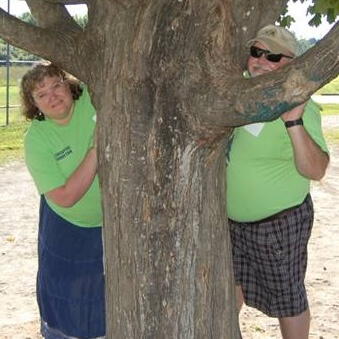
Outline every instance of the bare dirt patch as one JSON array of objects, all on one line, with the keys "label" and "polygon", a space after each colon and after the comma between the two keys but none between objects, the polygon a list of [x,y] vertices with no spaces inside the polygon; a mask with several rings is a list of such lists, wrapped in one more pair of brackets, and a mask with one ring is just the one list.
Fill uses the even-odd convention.
[{"label": "bare dirt patch", "polygon": [[37,228],[39,197],[32,181],[23,163],[12,163],[0,168],[0,291],[0,338],[5,339],[34,339],[39,338],[38,312],[35,300],[35,280],[37,268],[37,256],[36,252],[37,246]]}]

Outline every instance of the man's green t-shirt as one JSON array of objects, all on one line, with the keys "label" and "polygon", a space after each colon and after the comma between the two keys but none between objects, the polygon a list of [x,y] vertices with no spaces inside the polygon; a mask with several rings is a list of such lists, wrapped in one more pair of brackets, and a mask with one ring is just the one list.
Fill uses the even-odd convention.
[{"label": "man's green t-shirt", "polygon": [[[271,122],[254,124],[240,127],[235,129],[234,134],[231,140],[227,158],[227,213],[229,218],[239,222],[250,222],[259,220],[301,203],[309,192],[310,188],[310,180],[299,174],[295,166],[292,145],[283,121],[280,118]],[[307,103],[303,117],[304,126],[307,131],[324,152],[328,152],[321,128],[321,120],[318,106],[311,100]]]},{"label": "man's green t-shirt", "polygon": [[[96,112],[91,103],[87,89],[85,86],[83,93],[75,103],[73,115],[68,125],[60,125],[47,118],[43,121],[33,120],[31,126],[26,134],[24,143],[25,149],[25,158],[28,169],[33,178],[39,193],[43,194],[63,185],[80,164],[91,147],[96,121]],[[70,222],[78,226],[87,227],[96,227],[102,225],[102,218],[101,199],[97,175],[89,189],[85,194],[74,206],[67,208],[58,206],[46,197],[48,205],[59,215]]]}]

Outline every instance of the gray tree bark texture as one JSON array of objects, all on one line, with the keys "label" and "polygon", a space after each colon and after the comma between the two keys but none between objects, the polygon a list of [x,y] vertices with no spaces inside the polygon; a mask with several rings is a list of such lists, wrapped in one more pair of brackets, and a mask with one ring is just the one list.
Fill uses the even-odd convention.
[{"label": "gray tree bark texture", "polygon": [[104,244],[106,280],[107,338],[167,338],[240,338],[235,301],[230,245],[225,207],[225,157],[227,145],[233,127],[249,123],[276,119],[285,111],[308,99],[312,93],[338,75],[339,28],[338,23],[323,41],[288,66],[278,71],[252,79],[244,79],[241,74],[247,57],[246,42],[264,25],[275,22],[286,6],[287,1],[185,0],[122,0],[78,1],[88,4],[89,23],[83,31],[73,20],[63,6],[75,1],[26,0],[39,26],[30,26],[0,11],[0,35],[10,43],[43,57],[62,67],[88,84],[98,115],[99,170],[104,214]]}]

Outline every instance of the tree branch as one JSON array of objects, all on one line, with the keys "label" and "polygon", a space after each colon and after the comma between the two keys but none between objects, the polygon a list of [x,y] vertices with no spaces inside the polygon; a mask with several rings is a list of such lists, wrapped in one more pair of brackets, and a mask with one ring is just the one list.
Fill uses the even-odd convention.
[{"label": "tree branch", "polygon": [[56,4],[71,5],[82,4],[86,4],[90,1],[88,0],[47,0],[45,1],[52,4]]},{"label": "tree branch", "polygon": [[0,8],[0,35],[10,44],[26,50],[31,53],[38,55],[48,60],[65,60],[65,55],[74,56],[76,45],[73,35],[69,35],[62,31],[58,31],[51,29],[44,29],[24,22],[9,14]]},{"label": "tree branch", "polygon": [[[208,124],[215,123],[222,125],[229,125],[232,120],[232,126],[236,126],[254,122],[272,120],[276,119],[284,112],[309,99],[314,92],[333,79],[339,74],[339,23],[337,23],[325,37],[316,45],[294,61],[279,70],[262,75],[254,78],[246,79],[241,78],[241,73],[237,81],[233,78],[233,85],[225,87],[226,78],[223,83],[218,84],[220,95],[218,100],[209,98],[208,105],[211,113],[206,115]],[[228,88],[226,94],[222,88]]]},{"label": "tree branch", "polygon": [[61,26],[64,31],[78,33],[82,30],[66,9],[64,4],[60,4],[60,1],[56,1],[52,3],[48,0],[26,0],[27,4],[30,9],[33,16],[36,20],[39,26],[43,28],[56,29],[60,29]]}]

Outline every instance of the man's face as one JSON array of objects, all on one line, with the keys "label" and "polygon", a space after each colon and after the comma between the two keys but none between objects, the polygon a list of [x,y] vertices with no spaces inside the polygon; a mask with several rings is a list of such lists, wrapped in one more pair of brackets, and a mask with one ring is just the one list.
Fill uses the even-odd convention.
[{"label": "man's face", "polygon": [[[250,74],[252,77],[260,75],[280,68],[290,62],[293,59],[283,56],[279,62],[273,62],[266,59],[266,54],[263,53],[260,57],[256,58],[250,55],[248,59],[248,70]],[[259,42],[255,42],[254,46],[266,51],[270,50],[263,44]]]}]

